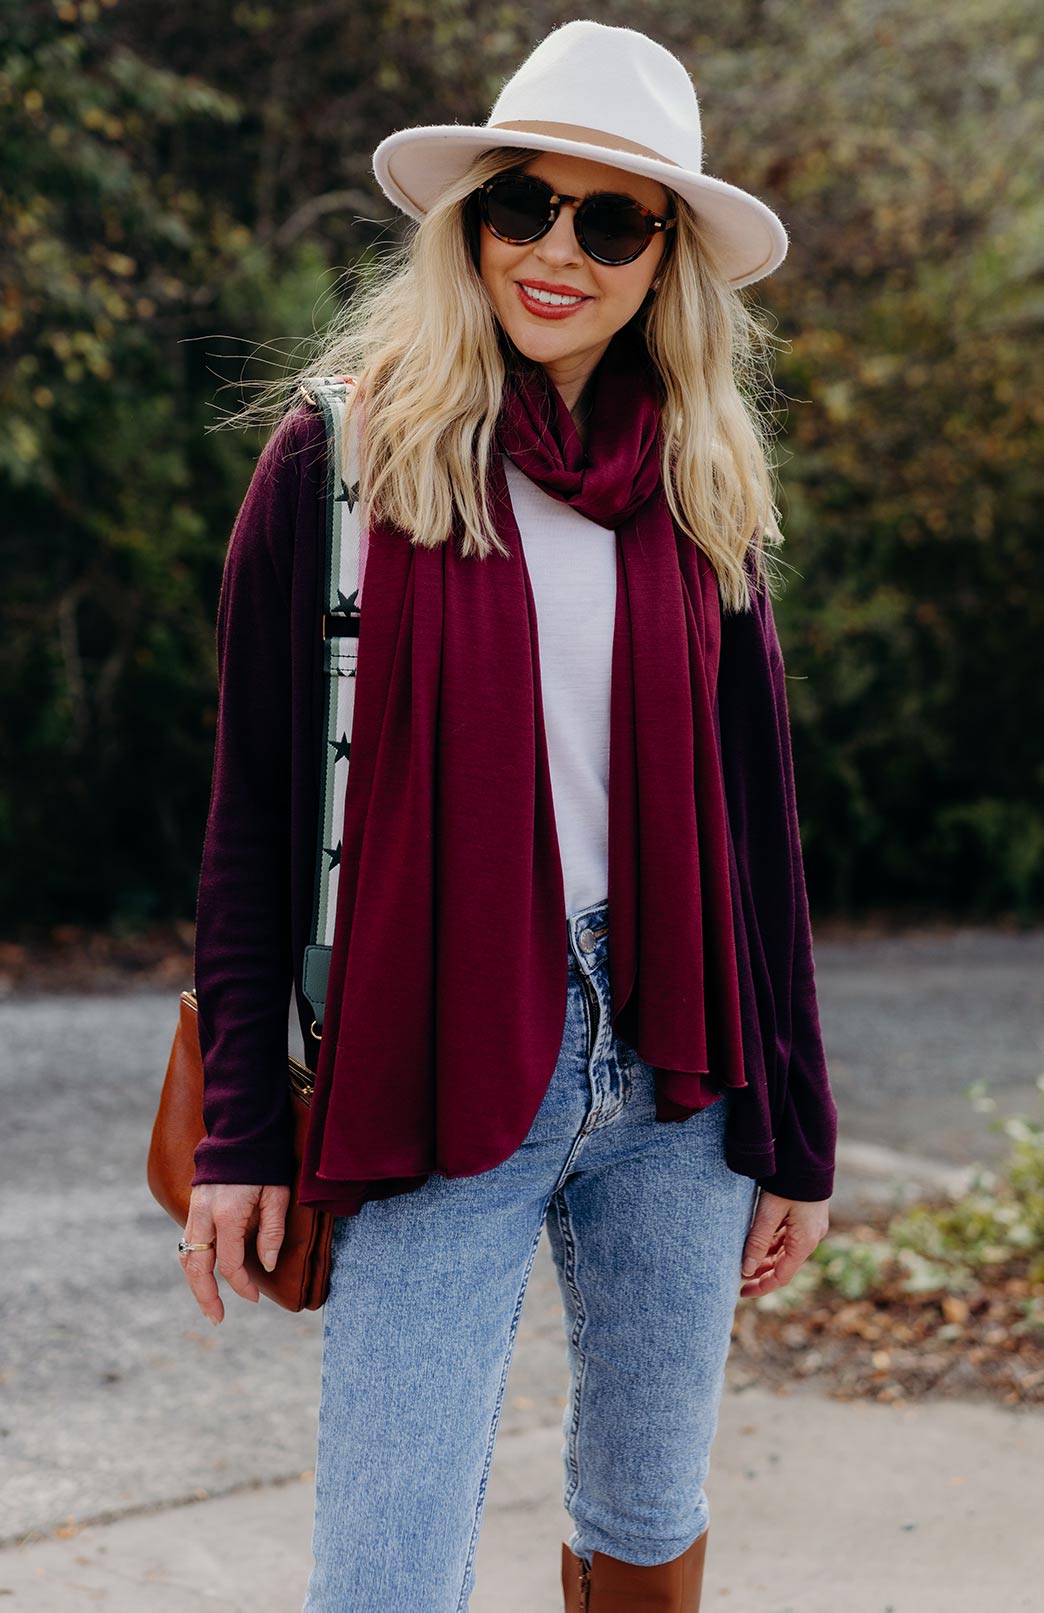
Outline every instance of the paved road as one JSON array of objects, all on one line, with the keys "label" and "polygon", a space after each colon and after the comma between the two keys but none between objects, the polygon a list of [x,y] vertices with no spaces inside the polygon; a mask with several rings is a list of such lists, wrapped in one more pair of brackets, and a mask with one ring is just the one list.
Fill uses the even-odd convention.
[{"label": "paved road", "polygon": [[[750,1387],[724,1394],[707,1492],[711,1518],[703,1601],[711,1613],[1040,1613],[1044,1544],[1039,1525],[1039,1476],[1044,1459],[1044,1417],[990,1405],[842,1403],[801,1390],[784,1398]],[[0,1553],[0,1605],[14,1613],[144,1613],[288,1613],[300,1607],[311,1564],[312,1483],[299,1479],[284,1485],[242,1490],[190,1507],[153,1512]],[[562,1545],[574,1528],[561,1503],[560,1429],[539,1427],[496,1443],[478,1543],[472,1613],[562,1613],[559,1574]]]},{"label": "paved road", "polygon": [[1044,1069],[1044,930],[1012,935],[969,929],[945,935],[817,945],[817,978],[823,1027],[843,1139],[876,1143],[958,1164],[993,1156],[1006,1145],[963,1094],[969,1082],[985,1078],[998,1101],[999,1112],[1044,1118],[1044,1101],[1032,1085]]},{"label": "paved road", "polygon": [[[180,1276],[171,1225],[145,1189],[143,1158],[177,1010],[173,992],[13,999],[0,1004],[0,1086],[6,1119],[0,1209],[4,1252],[0,1440],[0,1541],[50,1529],[67,1518],[83,1519],[301,1473],[312,1466],[321,1319],[230,1303],[230,1320],[217,1331],[196,1316]],[[823,1017],[844,1138],[918,1150],[954,1162],[990,1155],[999,1142],[961,1094],[967,1080],[986,1075],[1009,1111],[1035,1112],[1039,1099],[1032,1083],[1044,1065],[1044,932],[1013,936],[965,932],[951,938],[822,944],[816,950]],[[566,1383],[556,1287],[545,1239],[527,1296],[501,1427],[504,1435],[548,1426],[557,1419]]]}]

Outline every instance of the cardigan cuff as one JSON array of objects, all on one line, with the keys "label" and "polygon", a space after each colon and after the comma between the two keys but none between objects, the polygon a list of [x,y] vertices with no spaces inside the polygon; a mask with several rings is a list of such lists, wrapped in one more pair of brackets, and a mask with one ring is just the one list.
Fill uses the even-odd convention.
[{"label": "cardigan cuff", "polygon": [[269,1146],[239,1143],[225,1143],[206,1136],[195,1151],[195,1171],[191,1185],[210,1183],[270,1186],[281,1185],[292,1186],[296,1176],[296,1162],[291,1151],[284,1145]]},{"label": "cardigan cuff", "polygon": [[756,1177],[759,1187],[780,1197],[797,1201],[817,1202],[831,1198],[833,1193],[835,1169],[831,1167],[815,1170],[791,1169],[785,1167],[766,1177]]}]

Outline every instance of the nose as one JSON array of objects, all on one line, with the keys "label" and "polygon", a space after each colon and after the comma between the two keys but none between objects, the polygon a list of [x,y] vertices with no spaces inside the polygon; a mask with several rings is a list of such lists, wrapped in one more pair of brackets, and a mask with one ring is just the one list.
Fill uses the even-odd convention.
[{"label": "nose", "polygon": [[551,264],[579,263],[583,254],[576,237],[574,226],[574,216],[577,203],[562,203],[557,218],[551,229],[535,246],[537,256]]}]

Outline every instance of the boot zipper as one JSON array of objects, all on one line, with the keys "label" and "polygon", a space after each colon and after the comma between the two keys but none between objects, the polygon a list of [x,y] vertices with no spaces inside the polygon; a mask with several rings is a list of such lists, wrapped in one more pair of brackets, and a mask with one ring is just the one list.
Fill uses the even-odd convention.
[{"label": "boot zipper", "polygon": [[590,1594],[590,1565],[581,1557],[580,1562],[580,1592],[579,1613],[588,1613]]}]

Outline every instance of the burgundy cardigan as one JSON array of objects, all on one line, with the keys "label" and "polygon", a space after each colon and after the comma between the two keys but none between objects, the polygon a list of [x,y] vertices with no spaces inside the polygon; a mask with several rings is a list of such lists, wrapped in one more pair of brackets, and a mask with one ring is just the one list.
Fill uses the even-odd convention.
[{"label": "burgundy cardigan", "polygon": [[[325,434],[319,415],[303,407],[284,418],[260,457],[229,542],[216,621],[219,697],[212,789],[201,860],[195,938],[194,976],[205,1079],[205,1137],[197,1149],[194,1182],[288,1183],[293,1180],[286,1069],[288,1003],[293,985],[307,1060],[314,1068],[318,1050],[302,985],[303,956],[311,921],[319,801],[324,677],[320,631]],[[723,614],[716,714],[730,827],[730,859],[747,1087],[732,1090],[725,1149],[728,1166],[782,1197],[818,1201],[832,1195],[837,1124],[819,1026],[810,925],[802,869],[782,659],[768,596],[760,591],[750,612]]]}]

